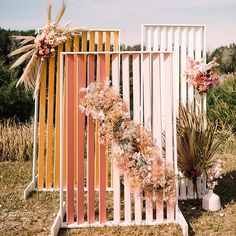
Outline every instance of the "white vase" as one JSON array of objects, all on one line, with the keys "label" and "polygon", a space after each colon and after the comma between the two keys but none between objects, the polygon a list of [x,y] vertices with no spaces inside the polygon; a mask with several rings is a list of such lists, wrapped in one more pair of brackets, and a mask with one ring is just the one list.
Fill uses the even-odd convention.
[{"label": "white vase", "polygon": [[217,211],[221,209],[221,204],[220,199],[218,195],[214,193],[212,189],[209,189],[208,193],[203,196],[202,203],[202,208],[208,211]]}]

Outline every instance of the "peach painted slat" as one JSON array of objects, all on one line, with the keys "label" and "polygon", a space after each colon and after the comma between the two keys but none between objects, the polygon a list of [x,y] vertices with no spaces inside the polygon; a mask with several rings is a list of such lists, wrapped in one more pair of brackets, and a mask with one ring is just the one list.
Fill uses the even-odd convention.
[{"label": "peach painted slat", "polygon": [[[87,120],[88,122],[88,130],[87,143],[87,147],[88,169],[87,167],[88,173],[87,179],[88,195],[88,222],[89,224],[94,223],[95,219],[94,201],[95,199],[95,186],[94,169],[95,165],[94,161],[94,153],[95,155],[94,148],[95,142],[94,137],[95,133],[94,132],[94,125],[93,120],[91,116],[88,116]],[[95,70],[94,71],[95,60],[95,56],[93,55],[88,55],[88,82],[89,84],[94,82]]]},{"label": "peach painted slat", "polygon": [[67,165],[67,223],[70,224],[74,222],[74,59],[73,55],[68,55],[66,56],[67,76],[67,87],[68,91],[67,108],[67,133]]},{"label": "peach painted slat", "polygon": [[[60,81],[60,56],[57,57],[57,62],[56,89],[56,105],[55,124],[55,132],[54,157],[54,188],[57,189],[59,188],[60,170]],[[61,51],[62,53],[63,48],[63,44],[59,44],[61,45],[58,45],[58,54],[59,56]]]},{"label": "peach painted slat", "polygon": [[[140,79],[140,55],[138,54],[133,54],[133,108],[134,118],[133,118],[135,122],[140,123]],[[141,193],[139,188],[136,188],[135,191],[135,197],[134,195],[135,203],[135,222],[136,224],[140,224],[142,220],[142,206]]]},{"label": "peach painted slat", "polygon": [[48,123],[47,124],[47,146],[46,165],[46,189],[48,189],[52,187],[52,168],[53,142],[53,138],[54,132],[53,128],[54,108],[54,89],[55,69],[55,57],[50,57],[49,62],[49,66],[48,85],[48,102],[47,119]]},{"label": "peach painted slat", "polygon": [[40,87],[40,102],[39,107],[40,105],[39,116],[39,137],[40,143],[39,141],[38,164],[38,189],[40,189],[44,188],[44,163],[45,153],[44,155],[45,147],[45,124],[46,96],[46,89],[47,69],[47,62],[44,62],[42,71]]},{"label": "peach painted slat", "polygon": [[[104,144],[100,144],[100,152],[99,179],[99,222],[101,223],[105,223],[106,221],[106,147]],[[106,78],[105,56],[106,55],[100,55],[98,56],[99,70],[99,78],[100,82],[105,82]]]},{"label": "peach painted slat", "polygon": [[[77,107],[78,119],[78,126],[77,124],[78,130],[77,129],[78,134],[78,138],[77,143],[78,147],[77,168],[77,173],[79,173],[77,176],[77,223],[80,224],[84,222],[84,154],[85,132],[85,117],[84,113],[81,112],[79,107]],[[84,55],[78,55],[78,60],[77,58],[78,66],[78,72],[77,83],[78,103],[82,100],[84,96],[84,92],[80,92],[80,89],[85,87],[85,80],[84,76],[85,74],[84,59]]]}]

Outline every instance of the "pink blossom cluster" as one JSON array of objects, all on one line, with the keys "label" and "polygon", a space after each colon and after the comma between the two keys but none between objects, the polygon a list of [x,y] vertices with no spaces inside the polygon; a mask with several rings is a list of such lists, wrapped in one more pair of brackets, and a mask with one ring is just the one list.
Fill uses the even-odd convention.
[{"label": "pink blossom cluster", "polygon": [[215,56],[212,61],[211,61],[207,64],[204,63],[203,60],[199,61],[191,59],[188,60],[187,70],[184,75],[187,75],[187,81],[195,87],[197,91],[201,94],[205,93],[214,86],[219,85],[220,83],[220,78],[214,73],[214,69],[217,65],[218,67],[217,59]]},{"label": "pink blossom cluster", "polygon": [[133,186],[138,187],[147,192],[164,191],[169,196],[174,194],[174,173],[172,168],[167,164],[164,165],[163,161],[158,153],[158,148],[153,142],[151,132],[145,128],[142,124],[138,124],[131,120],[127,105],[116,91],[109,86],[109,83],[92,83],[87,88],[82,90],[82,92],[87,91],[84,97],[80,103],[80,109],[88,115],[91,115],[93,119],[97,119],[100,124],[99,128],[100,142],[104,143],[105,141],[116,144],[113,151],[113,154],[117,164],[121,171],[125,171],[129,177],[130,181]]},{"label": "pink blossom cluster", "polygon": [[222,171],[224,163],[224,161],[220,160],[218,160],[207,172],[207,187],[210,189],[214,189],[217,184],[218,186],[218,179],[221,178],[222,178]]},{"label": "pink blossom cluster", "polygon": [[34,40],[34,42],[36,45],[36,51],[37,49],[36,57],[40,57],[42,61],[48,59],[50,55],[54,55],[55,53],[55,47],[56,47],[61,43],[65,42],[71,35],[69,29],[59,27],[53,23],[49,24],[51,25],[47,25],[41,30],[39,32]]}]

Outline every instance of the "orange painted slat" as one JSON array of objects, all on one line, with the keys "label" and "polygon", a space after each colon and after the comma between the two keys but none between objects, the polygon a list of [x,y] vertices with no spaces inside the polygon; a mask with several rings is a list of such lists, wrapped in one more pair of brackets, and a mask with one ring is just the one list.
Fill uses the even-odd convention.
[{"label": "orange painted slat", "polygon": [[39,143],[38,162],[38,189],[42,189],[44,186],[44,164],[45,152],[44,154],[45,148],[45,120],[46,100],[46,89],[47,69],[47,62],[43,62],[43,66],[41,78],[40,89],[40,102],[39,107],[40,105],[39,116]]},{"label": "orange painted slat", "polygon": [[47,147],[46,166],[46,188],[48,189],[52,187],[52,166],[53,146],[53,139],[54,127],[53,123],[54,115],[54,90],[55,70],[55,57],[50,57],[49,62],[49,66],[48,85],[48,102],[47,119],[48,123],[47,124]]},{"label": "orange painted slat", "polygon": [[[87,146],[88,170],[87,180],[88,194],[88,211],[87,209],[88,215],[88,223],[94,223],[95,219],[95,192],[94,181],[95,183],[94,174],[94,146],[95,142],[94,137],[94,125],[93,120],[91,116],[89,116],[87,120],[88,129],[87,142]],[[95,56],[93,55],[89,55],[88,58],[88,82],[89,84],[94,82],[95,68],[94,69],[95,61]]]},{"label": "orange painted slat", "polygon": [[[85,133],[85,115],[80,110],[78,106],[77,109],[78,119],[78,123],[77,127],[78,127],[77,133],[78,131],[78,135],[77,146],[78,144],[77,170],[79,174],[77,176],[77,223],[80,224],[84,222],[84,155]],[[85,80],[84,73],[85,75],[84,66],[84,55],[78,55],[77,64],[78,62],[78,72],[77,83],[78,103],[82,100],[84,96],[84,92],[80,92],[80,89],[85,87]]]},{"label": "orange painted slat", "polygon": [[[64,150],[63,171],[63,177],[64,175],[63,182],[63,188],[66,188],[67,179],[67,175],[66,170],[67,170],[66,155],[67,146],[66,137],[67,139],[66,135],[62,138],[64,138]],[[67,100],[68,96],[67,91],[67,83],[66,78],[65,76],[64,85],[65,90],[64,103],[64,134],[67,134],[67,120],[68,118],[66,113],[67,109]],[[65,50],[66,52],[70,52],[71,50],[71,40],[67,40],[65,44]]]},{"label": "orange painted slat", "polygon": [[56,92],[56,105],[55,124],[55,132],[54,155],[54,188],[57,189],[59,188],[60,174],[60,56],[59,56],[61,51],[62,53],[63,49],[63,44],[59,44],[61,45],[58,45],[57,53],[58,57],[57,58],[57,65]]},{"label": "orange painted slat", "polygon": [[66,197],[67,195],[67,223],[70,224],[74,222],[74,168],[74,116],[74,59],[73,55],[67,55],[66,57],[67,79],[67,93],[68,95],[67,104],[67,154],[66,159],[67,157],[67,192]]},{"label": "orange painted slat", "polygon": [[[100,153],[99,178],[99,222],[101,223],[105,223],[106,221],[106,146],[102,144],[100,144]],[[99,68],[100,74],[99,79],[101,82],[105,82],[106,78],[105,69],[106,71],[105,62],[105,55],[99,55],[98,59],[99,63]]]}]

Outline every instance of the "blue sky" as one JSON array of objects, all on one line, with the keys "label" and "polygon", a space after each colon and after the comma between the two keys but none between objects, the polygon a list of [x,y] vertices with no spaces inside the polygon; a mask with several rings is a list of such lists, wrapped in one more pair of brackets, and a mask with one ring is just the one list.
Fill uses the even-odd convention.
[{"label": "blue sky", "polygon": [[[140,34],[141,24],[146,23],[156,24],[161,23],[169,23],[206,24],[207,28],[207,48],[211,50],[222,45],[228,45],[233,42],[236,42],[236,0],[145,0],[67,0],[67,10],[62,22],[73,20],[72,26],[79,26],[93,28],[112,28],[121,29],[121,42],[129,45],[140,43]],[[8,29],[30,29],[39,28],[45,25],[46,21],[46,12],[47,0],[0,0],[0,27]],[[62,0],[54,0],[53,11],[54,17]]]}]

